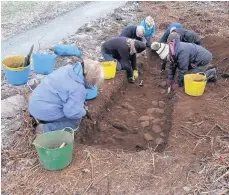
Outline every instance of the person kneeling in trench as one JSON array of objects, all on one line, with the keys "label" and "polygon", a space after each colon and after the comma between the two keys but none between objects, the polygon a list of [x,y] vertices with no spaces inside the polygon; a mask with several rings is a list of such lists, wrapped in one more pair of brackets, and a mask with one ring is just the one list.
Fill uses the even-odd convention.
[{"label": "person kneeling in trench", "polygon": [[82,119],[87,113],[85,106],[85,102],[87,93],[86,88],[90,88],[90,87],[103,81],[104,77],[103,69],[101,67],[100,63],[95,61],[89,60],[85,60],[83,64],[78,62],[72,65],[67,65],[56,70],[50,74],[46,76],[32,93],[29,102],[29,111],[32,116],[37,119],[41,122],[36,128],[36,132],[37,134],[64,129],[64,128],[69,127],[75,129],[77,129]]},{"label": "person kneeling in trench", "polygon": [[[151,49],[156,51],[156,52],[162,60],[165,60],[170,63],[170,67],[168,73],[168,85],[172,87],[172,89],[176,89],[178,86],[182,87],[184,83],[184,75],[186,74],[205,73],[208,81],[216,81],[217,77],[216,73],[216,69],[209,65],[212,59],[212,54],[206,49],[201,46],[191,43],[189,43],[181,42],[179,37],[177,37],[168,44],[153,42],[151,45]],[[176,84],[174,81],[175,73],[177,68],[179,70],[178,75],[178,81]]]},{"label": "person kneeling in trench", "polygon": [[127,74],[128,81],[132,83],[137,79],[138,79],[138,72],[136,62],[136,53],[140,53],[146,49],[146,44],[140,41],[123,37],[116,37],[109,40],[107,41],[102,45],[101,52],[105,61],[110,61],[117,60],[117,70],[126,70]]}]

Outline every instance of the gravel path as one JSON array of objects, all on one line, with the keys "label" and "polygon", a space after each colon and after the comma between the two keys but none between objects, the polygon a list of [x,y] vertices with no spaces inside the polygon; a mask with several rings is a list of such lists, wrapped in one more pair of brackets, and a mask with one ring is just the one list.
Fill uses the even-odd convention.
[{"label": "gravel path", "polygon": [[2,21],[1,25],[2,29],[2,40],[5,40],[15,35],[37,26],[43,24],[47,23],[48,21],[57,17],[80,6],[91,2],[79,1],[49,1],[45,2],[37,1],[21,1],[23,2],[15,1],[8,1],[6,2],[2,2],[1,11]]}]

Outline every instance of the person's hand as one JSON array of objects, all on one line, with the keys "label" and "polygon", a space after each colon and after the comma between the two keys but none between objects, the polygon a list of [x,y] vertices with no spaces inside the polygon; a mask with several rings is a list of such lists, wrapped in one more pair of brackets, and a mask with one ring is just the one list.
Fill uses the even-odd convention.
[{"label": "person's hand", "polygon": [[168,86],[172,86],[174,83],[174,81],[172,80],[167,80],[167,84]]},{"label": "person's hand", "polygon": [[133,72],[133,76],[135,80],[138,79],[139,75],[138,70],[134,70]]}]

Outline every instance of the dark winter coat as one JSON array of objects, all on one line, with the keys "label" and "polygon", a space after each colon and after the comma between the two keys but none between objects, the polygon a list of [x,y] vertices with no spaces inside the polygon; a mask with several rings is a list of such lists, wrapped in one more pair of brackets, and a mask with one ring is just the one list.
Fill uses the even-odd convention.
[{"label": "dark winter coat", "polygon": [[201,45],[202,44],[199,36],[197,33],[191,30],[187,30],[182,28],[178,28],[173,31],[177,32],[180,36],[180,38],[182,42],[194,43],[198,45]]},{"label": "dark winter coat", "polygon": [[168,74],[168,78],[169,80],[173,80],[176,72],[177,67],[179,71],[178,76],[178,83],[181,87],[183,84],[184,74],[188,72],[188,70],[195,68],[198,66],[203,66],[209,64],[212,59],[212,55],[208,50],[201,46],[191,43],[180,42],[179,38],[176,38],[175,40],[169,43],[170,49],[170,56],[171,62]]},{"label": "dark winter coat", "polygon": [[137,26],[129,26],[123,30],[123,32],[118,36],[121,37],[125,37],[138,40],[141,41],[142,41],[142,38],[138,37],[137,36],[136,32]]},{"label": "dark winter coat", "polygon": [[183,25],[179,23],[171,23],[167,29],[165,31],[163,35],[160,40],[161,43],[167,43],[167,40],[170,33],[170,31],[172,27],[176,27],[178,29],[179,28],[183,28]]},{"label": "dark winter coat", "polygon": [[122,69],[124,69],[128,70],[132,68],[134,70],[136,70],[136,54],[130,55],[130,49],[126,42],[127,37],[116,37],[106,41],[105,42],[102,46],[102,49],[103,53],[110,54],[114,57],[113,58],[119,61],[122,67]]}]

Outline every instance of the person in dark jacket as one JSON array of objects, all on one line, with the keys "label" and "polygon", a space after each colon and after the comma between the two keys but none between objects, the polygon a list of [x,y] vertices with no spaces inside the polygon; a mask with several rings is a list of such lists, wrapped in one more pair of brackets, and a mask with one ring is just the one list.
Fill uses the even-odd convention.
[{"label": "person in dark jacket", "polygon": [[195,32],[194,31],[181,28],[179,28],[173,27],[172,29],[171,27],[169,38],[168,36],[167,43],[168,43],[178,36],[182,42],[194,43],[198,45],[202,45],[202,43],[198,34]]},{"label": "person in dark jacket", "polygon": [[144,36],[145,30],[143,26],[129,26],[125,28],[119,36],[120,37],[125,37],[138,40],[141,41],[145,41]]},{"label": "person in dark jacket", "polygon": [[[208,81],[215,81],[217,77],[216,76],[216,69],[209,66],[210,61],[211,63],[212,58],[212,54],[206,49],[201,46],[191,43],[180,42],[180,38],[176,38],[168,44],[153,42],[151,46],[151,49],[156,51],[159,55],[162,60],[165,60],[170,62],[170,66],[168,74],[168,85],[173,87],[174,90],[179,84],[180,87],[183,86],[184,76],[185,74],[198,73],[203,72],[206,74]],[[178,70],[178,83],[174,83],[174,79],[177,68]]]},{"label": "person in dark jacket", "polygon": [[138,77],[138,72],[136,64],[136,53],[140,53],[146,49],[146,44],[140,41],[123,37],[115,37],[110,40],[104,41],[106,42],[102,45],[101,52],[105,60],[108,61],[117,60],[117,70],[126,70],[127,74],[128,81],[130,82],[134,82]]}]

